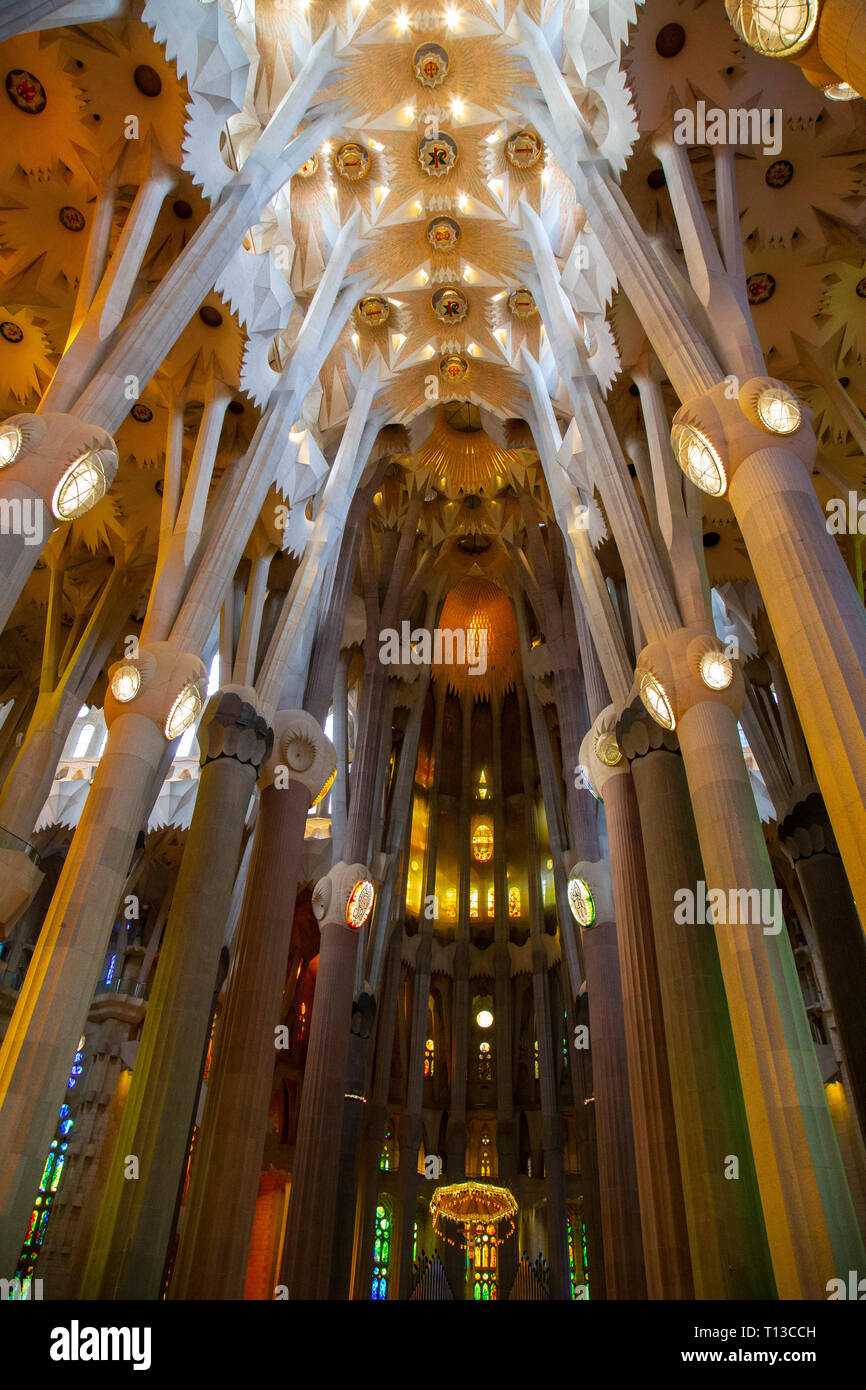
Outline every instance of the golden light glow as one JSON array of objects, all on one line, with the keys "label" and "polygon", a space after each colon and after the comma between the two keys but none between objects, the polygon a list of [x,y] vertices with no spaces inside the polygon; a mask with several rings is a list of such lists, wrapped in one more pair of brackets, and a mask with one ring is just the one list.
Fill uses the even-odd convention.
[{"label": "golden light glow", "polygon": [[724,652],[708,651],[701,657],[700,664],[701,679],[710,688],[716,690],[726,689],[730,685],[733,678],[733,665],[731,660]]},{"label": "golden light glow", "polygon": [[410,21],[408,13],[406,9],[402,9],[395,14],[395,22],[398,32],[402,34],[408,31],[410,25]]},{"label": "golden light glow", "polygon": [[823,88],[823,92],[824,96],[831,100],[845,102],[860,99],[860,94],[848,82],[842,81]]},{"label": "golden light glow", "polygon": [[595,752],[600,762],[609,767],[616,767],[622,760],[623,755],[614,734],[606,731],[600,731],[596,738],[595,745]]},{"label": "golden light glow", "polygon": [[736,30],[749,46],[759,53],[769,56],[791,56],[803,50],[810,41],[817,23],[819,11],[819,0],[726,0],[727,13]]},{"label": "golden light glow", "polygon": [[577,877],[569,880],[568,887],[568,894],[569,906],[576,921],[583,927],[591,926],[595,918],[595,904],[588,882],[583,878]]},{"label": "golden light glow", "polygon": [[707,437],[690,425],[676,424],[672,432],[672,442],[679,465],[685,474],[698,488],[712,496],[723,495],[727,485],[725,470],[717,452]]},{"label": "golden light glow", "polygon": [[[519,1205],[510,1190],[471,1180],[458,1184],[437,1188],[431,1200],[430,1209],[435,1234],[453,1245],[463,1247],[467,1232],[473,1223],[484,1222],[496,1227],[494,1239],[497,1244],[507,1239],[513,1232]],[[446,1221],[455,1224],[458,1229],[456,1240],[452,1240],[443,1227]]]},{"label": "golden light glow", "polygon": [[117,701],[125,704],[135,698],[141,686],[141,673],[139,668],[132,664],[125,664],[117,669],[111,679],[111,691]]},{"label": "golden light glow", "polygon": [[58,520],[73,520],[85,514],[106,494],[109,485],[102,453],[97,450],[92,450],[78,458],[64,473],[52,496],[51,511]]},{"label": "golden light glow", "polygon": [[460,25],[462,16],[460,11],[455,5],[449,5],[445,11],[444,17],[447,28],[452,32],[457,30]]},{"label": "golden light glow", "polygon": [[373,908],[375,897],[375,892],[372,882],[365,879],[357,882],[352,889],[347,903],[346,914],[346,924],[354,930],[359,930],[369,918]]},{"label": "golden light glow", "polygon": [[488,1029],[493,1025],[494,1019],[493,1013],[488,1009],[481,1009],[476,1016],[476,1022],[479,1027],[483,1029]]},{"label": "golden light glow", "polygon": [[757,398],[756,407],[760,422],[769,431],[783,436],[794,433],[799,427],[802,417],[801,408],[793,393],[782,387],[773,386],[763,390]]},{"label": "golden light glow", "polygon": [[0,433],[0,468],[5,467],[12,463],[20,451],[22,442],[22,436],[20,430],[14,426],[5,426]]},{"label": "golden light glow", "polygon": [[670,702],[662,685],[650,672],[644,672],[639,687],[640,698],[651,715],[661,726],[672,730],[675,726],[675,718]]},{"label": "golden light glow", "polygon": [[183,688],[173,703],[166,720],[164,731],[166,738],[171,741],[178,737],[193,723],[200,713],[202,708],[202,699],[197,685],[193,682],[188,682]]}]

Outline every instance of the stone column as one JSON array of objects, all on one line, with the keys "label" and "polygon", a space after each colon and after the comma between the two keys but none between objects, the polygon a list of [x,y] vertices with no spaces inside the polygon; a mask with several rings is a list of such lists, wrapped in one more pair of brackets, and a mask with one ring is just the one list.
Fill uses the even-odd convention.
[{"label": "stone column", "polygon": [[692,1298],[693,1288],[658,971],[651,928],[651,909],[637,800],[631,776],[624,769],[605,783],[604,798],[610,849],[610,867],[619,946],[633,1122],[648,1298],[653,1299]]},{"label": "stone column", "polygon": [[[155,1299],[160,1295],[167,1248],[171,1239],[174,1205],[187,1154],[190,1128],[211,1017],[214,986],[246,814],[260,763],[270,752],[273,735],[254,707],[254,690],[228,686],[210,701],[198,729],[202,768],[193,818],[188,832],[138,1054],[129,1098],[123,1117],[82,1284],[82,1297]],[[138,1156],[139,1179],[130,1182],[124,1170],[128,1154]]]},{"label": "stone column", "polygon": [[132,707],[118,703],[109,690],[105,707],[109,738],[69,851],[0,1054],[0,1147],[7,1157],[0,1175],[0,1267],[14,1268],[32,1200],[65,1090],[69,1069],[81,1033],[138,834],[143,827],[165,772],[172,748],[164,728],[175,700],[185,688],[204,681],[204,667],[198,658],[157,644],[139,651],[139,659],[119,664],[139,666],[141,685]]},{"label": "stone column", "polygon": [[275,745],[262,774],[263,785],[249,872],[226,991],[226,1002],[208,1083],[208,1093],[190,1179],[185,1219],[169,1293],[172,1299],[229,1299],[242,1297],[257,1194],[268,1105],[272,1088],[275,1047],[280,1046],[279,1026],[299,868],[297,849],[302,839],[308,807],[334,768],[334,752],[315,720],[304,711],[281,711],[273,718]]},{"label": "stone column", "polygon": [[866,942],[821,794],[814,785],[796,789],[786,815],[779,821],[779,839],[793,866],[805,900],[818,945],[851,1086],[853,1102],[862,1130],[866,1132],[866,1011],[863,1006],[866,989]]},{"label": "stone column", "polygon": [[[716,635],[691,627],[645,649],[638,660],[642,698],[653,701],[660,721],[677,728],[695,816],[728,1005],[777,1290],[781,1298],[823,1297],[833,1270],[857,1268],[863,1249],[828,1109],[774,880],[739,741],[736,715],[742,700],[742,676],[720,652]],[[710,683],[704,677],[707,656],[711,658]]]},{"label": "stone column", "polygon": [[[677,890],[696,887],[704,871],[675,732],[662,730],[637,700],[625,709],[616,728],[618,742],[629,761],[637,797],[645,852],[680,1164],[696,1297],[700,1299],[773,1298],[775,1291],[724,988],[714,937],[707,927],[677,924],[674,917]],[[725,1175],[733,1155],[739,1164],[736,1181]]]},{"label": "stone column", "polygon": [[[513,1040],[513,1016],[511,983],[510,926],[508,907],[506,820],[502,761],[502,698],[495,693],[491,697],[492,748],[491,786],[494,833],[494,993],[496,1030],[499,1041],[496,1058],[497,1148],[499,1185],[511,1187],[518,1173],[517,1135],[514,1114]],[[507,1297],[513,1284],[518,1264],[517,1237],[516,1232],[497,1249],[499,1297]]]},{"label": "stone column", "polygon": [[[358,937],[356,925],[348,923],[347,910],[355,885],[369,882],[369,872],[364,865],[340,863],[315,888],[312,907],[321,925],[321,947],[299,1119],[288,1222],[283,1280],[292,1299],[323,1299],[329,1296],[335,1211],[338,1184],[347,1056]],[[372,909],[372,884],[369,905]]]}]

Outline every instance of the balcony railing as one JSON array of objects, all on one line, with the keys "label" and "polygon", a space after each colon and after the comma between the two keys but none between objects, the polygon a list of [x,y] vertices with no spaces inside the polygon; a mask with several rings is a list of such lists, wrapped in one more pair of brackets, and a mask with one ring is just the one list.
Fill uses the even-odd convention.
[{"label": "balcony railing", "polygon": [[135,980],[129,977],[121,977],[110,981],[104,980],[100,981],[95,990],[95,997],[100,997],[109,994],[119,994],[145,1000],[148,996],[149,990],[146,982]]},{"label": "balcony railing", "polygon": [[24,853],[38,868],[40,864],[40,856],[32,845],[9,831],[4,827],[0,826],[0,848],[6,848]]}]

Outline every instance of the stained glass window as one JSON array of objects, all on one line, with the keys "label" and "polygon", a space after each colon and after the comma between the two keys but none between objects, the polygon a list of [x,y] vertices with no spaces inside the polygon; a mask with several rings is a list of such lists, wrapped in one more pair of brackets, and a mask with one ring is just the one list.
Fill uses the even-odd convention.
[{"label": "stained glass window", "polygon": [[487,892],[487,914],[488,918],[492,918],[495,914],[495,891],[493,887],[490,887]]},{"label": "stained glass window", "polygon": [[478,1301],[493,1301],[497,1299],[496,1282],[497,1254],[496,1227],[491,1223],[477,1222],[472,1228],[472,1242],[467,1251],[467,1259],[473,1283],[473,1300]]},{"label": "stained glass window", "polygon": [[390,1126],[386,1133],[380,1157],[380,1171],[390,1171],[392,1153],[391,1144],[393,1136]]},{"label": "stained glass window", "polygon": [[433,1038],[428,1038],[425,1043],[424,1062],[424,1076],[431,1077],[434,1075],[435,1063],[435,1044]]},{"label": "stained glass window", "polygon": [[[15,1274],[15,1278],[20,1280],[20,1296],[23,1300],[28,1297],[40,1250],[43,1244],[55,1196],[60,1185],[68,1154],[69,1136],[74,1125],[69,1104],[65,1103],[60,1108],[55,1138],[51,1141]],[[67,1089],[73,1089],[84,1070],[83,1061],[84,1037],[79,1043],[67,1083]]]},{"label": "stained glass window", "polygon": [[569,1212],[567,1224],[571,1290],[573,1299],[588,1300],[589,1296],[588,1263],[585,1222],[577,1221]]},{"label": "stained glass window", "polygon": [[479,893],[477,887],[470,889],[470,900],[469,915],[471,919],[478,919],[479,915]]},{"label": "stained glass window", "polygon": [[476,860],[481,863],[488,863],[493,855],[493,847],[494,843],[493,828],[487,821],[481,821],[472,833],[471,841],[472,851]]},{"label": "stained glass window", "polygon": [[521,896],[519,887],[509,887],[508,892],[508,909],[510,918],[519,918],[521,915]]},{"label": "stained glass window", "polygon": [[486,775],[486,771],[482,770],[479,778],[479,782],[477,792],[479,799],[487,799],[489,792]]},{"label": "stained glass window", "polygon": [[478,1047],[478,1080],[484,1082],[489,1082],[492,1078],[492,1059],[491,1044],[486,1041],[481,1041]]},{"label": "stained glass window", "polygon": [[534,1075],[535,1079],[539,1079],[539,1044],[537,1038],[534,1043],[534,1051],[533,1055],[534,1059]]},{"label": "stained glass window", "polygon": [[373,1270],[371,1299],[376,1300],[387,1300],[392,1225],[390,1210],[384,1203],[379,1203],[376,1208]]}]

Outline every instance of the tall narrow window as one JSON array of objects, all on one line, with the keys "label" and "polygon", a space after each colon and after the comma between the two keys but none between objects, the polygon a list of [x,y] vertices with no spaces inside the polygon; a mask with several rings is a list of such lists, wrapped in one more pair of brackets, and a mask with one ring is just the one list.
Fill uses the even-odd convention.
[{"label": "tall narrow window", "polygon": [[85,757],[94,732],[94,726],[90,724],[85,724],[80,731],[73,750],[72,757],[76,759],[80,759]]},{"label": "tall narrow window", "polygon": [[489,919],[495,916],[495,891],[493,887],[490,887],[487,892],[487,915]]},{"label": "tall narrow window", "polygon": [[435,1044],[434,1039],[428,1038],[425,1043],[424,1062],[424,1077],[433,1077],[435,1066]]},{"label": "tall narrow window", "polygon": [[521,915],[521,897],[520,890],[517,886],[508,888],[508,910],[510,918],[519,918]]},{"label": "tall narrow window", "polygon": [[392,1129],[389,1127],[386,1133],[380,1157],[380,1171],[390,1171],[392,1154]]},{"label": "tall narrow window", "polygon": [[589,1295],[588,1264],[585,1223],[577,1219],[569,1212],[567,1223],[571,1290],[573,1299],[588,1300]]},{"label": "tall narrow window", "polygon": [[[50,1144],[14,1278],[20,1280],[20,1297],[26,1300],[29,1296],[30,1286],[44,1240],[56,1193],[60,1184],[67,1158],[69,1135],[74,1125],[68,1103],[61,1105],[55,1137]],[[83,1072],[83,1058],[84,1036],[79,1043],[67,1083],[67,1090],[73,1090]]]},{"label": "tall narrow window", "polygon": [[486,1041],[479,1042],[477,1062],[478,1080],[482,1082],[489,1082],[492,1078],[492,1059],[491,1044]]},{"label": "tall narrow window", "polygon": [[470,919],[479,919],[479,892],[477,888],[472,888],[470,891],[470,900],[469,913]]},{"label": "tall narrow window", "polygon": [[376,1300],[387,1300],[392,1225],[390,1210],[384,1203],[378,1203],[376,1210],[373,1273],[371,1299]]},{"label": "tall narrow window", "polygon": [[307,1008],[306,1003],[302,1002],[299,1010],[298,1033],[298,1043],[303,1042],[305,1038],[307,1022]]},{"label": "tall narrow window", "polygon": [[482,1178],[490,1178],[492,1169],[491,1160],[491,1137],[489,1131],[488,1126],[484,1125],[481,1136],[481,1147],[480,1170]]},{"label": "tall narrow window", "polygon": [[537,1038],[534,1043],[534,1050],[533,1055],[534,1075],[535,1079],[539,1079],[539,1044]]}]

